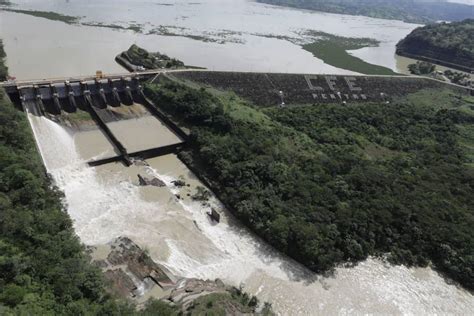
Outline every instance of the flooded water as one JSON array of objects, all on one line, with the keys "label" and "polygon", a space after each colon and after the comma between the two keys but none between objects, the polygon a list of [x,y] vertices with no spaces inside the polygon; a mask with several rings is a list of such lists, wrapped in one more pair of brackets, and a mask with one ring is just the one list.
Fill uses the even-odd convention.
[{"label": "flooded water", "polygon": [[[0,37],[4,39],[11,74],[22,79],[56,77],[93,74],[98,69],[111,73],[125,71],[114,62],[115,55],[135,43],[152,51],[159,51],[182,60],[187,64],[206,67],[212,70],[321,73],[338,73],[343,74],[351,72],[325,64],[300,46],[283,39],[269,38],[268,35],[301,38],[300,32],[307,30],[315,30],[342,36],[375,38],[381,42],[379,47],[364,48],[350,53],[369,62],[397,70],[394,54],[395,44],[418,25],[396,21],[305,11],[271,6],[244,0],[204,0],[197,2],[162,0],[150,1],[128,0],[39,1],[29,0],[13,0],[17,8],[46,11],[81,17],[81,23],[99,23],[126,26],[139,24],[142,29],[140,33],[129,30],[118,30],[80,25],[69,25],[64,23],[11,12],[0,11]],[[183,37],[149,34],[160,27],[166,29],[168,33],[192,36],[196,39]]]},{"label": "flooded water", "polygon": [[[177,276],[209,279],[220,278],[232,285],[243,285],[245,290],[272,304],[275,310],[281,315],[376,314],[467,314],[474,309],[474,300],[471,294],[453,285],[448,285],[441,276],[430,269],[414,269],[401,266],[389,266],[377,259],[369,259],[353,268],[338,268],[333,276],[325,277],[313,274],[300,265],[273,250],[243,227],[212,197],[209,206],[204,206],[190,197],[196,192],[196,187],[202,185],[186,167],[173,154],[147,160],[149,165],[125,167],[120,164],[109,164],[94,168],[86,167],[85,162],[88,157],[81,154],[86,146],[89,154],[95,149],[99,153],[103,151],[103,147],[77,141],[83,132],[69,133],[62,127],[44,117],[37,117],[30,114],[29,118],[46,165],[59,187],[65,192],[68,211],[73,220],[75,229],[82,241],[87,244],[104,244],[119,236],[128,236],[143,248],[148,249],[152,258],[165,266]],[[158,177],[166,183],[166,187],[138,186],[138,173]],[[207,214],[211,206],[217,208],[221,214],[221,222],[217,224],[212,222]],[[187,185],[181,188],[175,187],[172,180],[183,179]]]}]

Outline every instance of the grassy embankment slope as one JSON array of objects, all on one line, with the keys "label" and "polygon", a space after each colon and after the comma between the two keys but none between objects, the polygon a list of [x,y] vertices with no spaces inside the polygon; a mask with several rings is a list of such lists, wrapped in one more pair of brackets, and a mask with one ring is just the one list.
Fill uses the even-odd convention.
[{"label": "grassy embankment slope", "polygon": [[[433,24],[417,28],[398,43],[396,53],[399,55],[420,59],[469,72],[474,70],[474,19],[469,19],[461,22]],[[471,12],[474,12],[474,6],[473,8]]]},{"label": "grassy embankment slope", "polygon": [[[84,249],[74,232],[72,223],[61,201],[63,194],[55,187],[46,173],[40,157],[36,149],[35,142],[25,115],[15,109],[1,88],[0,93],[0,315],[170,315],[178,315],[181,311],[181,306],[172,307],[162,301],[150,300],[143,310],[137,311],[133,305],[126,301],[117,300],[107,294],[102,276],[98,268],[92,266],[84,253]],[[193,316],[198,313],[223,314],[227,307],[247,313],[254,313],[257,300],[236,289],[231,292],[204,296],[191,305],[186,312]],[[5,54],[0,40],[0,80],[4,80],[7,73],[4,61]],[[262,312],[272,314],[268,308]]]},{"label": "grassy embankment slope", "polygon": [[255,0],[259,2],[277,5],[340,14],[359,15],[377,18],[401,20],[406,22],[423,24],[429,22],[442,20],[449,21],[456,21],[472,17],[472,6],[464,4],[454,3],[448,2],[444,0],[434,0],[430,1],[420,0],[310,0]]},{"label": "grassy embankment slope", "polygon": [[210,182],[212,188],[243,222],[272,245],[315,271],[325,271],[342,262],[363,260],[369,255],[387,255],[390,262],[424,266],[430,263],[469,289],[474,289],[474,233],[472,229],[474,222],[472,193],[474,188],[474,173],[472,156],[474,111],[472,98],[458,98],[449,91],[425,91],[411,95],[390,104],[350,104],[345,107],[338,104],[324,104],[278,108],[257,108],[231,94],[212,94],[204,89],[199,89],[162,79],[161,83],[145,86],[146,94],[163,110],[193,131],[188,149],[179,156]]}]

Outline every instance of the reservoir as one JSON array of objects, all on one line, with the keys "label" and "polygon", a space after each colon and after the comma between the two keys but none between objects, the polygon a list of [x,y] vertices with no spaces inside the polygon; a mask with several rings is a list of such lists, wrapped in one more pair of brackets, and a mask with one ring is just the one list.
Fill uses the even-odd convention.
[{"label": "reservoir", "polygon": [[[16,56],[7,60],[11,75],[19,79],[44,78],[92,74],[99,69],[107,73],[114,73],[123,71],[113,60],[116,54],[126,49],[134,43],[150,51],[159,51],[179,59],[190,65],[201,66],[213,70],[309,73],[331,73],[346,74],[351,72],[324,63],[298,45],[312,40],[302,35],[306,30],[318,31],[345,37],[368,37],[380,41],[379,47],[366,47],[349,53],[372,64],[381,65],[396,71],[395,44],[418,25],[401,22],[364,17],[304,11],[266,5],[244,0],[204,0],[196,2],[162,0],[158,1],[144,1],[122,0],[111,2],[106,0],[64,1],[39,1],[17,0],[15,9],[49,11],[80,18],[78,25],[0,10],[0,35],[3,39],[7,56]],[[119,29],[117,27],[126,27],[137,26],[139,31]],[[103,25],[116,27],[92,27],[83,24]]]},{"label": "reservoir", "polygon": [[[47,118],[27,113],[47,170],[65,195],[65,203],[81,241],[88,245],[102,245],[119,236],[127,236],[143,248],[148,249],[151,257],[178,276],[211,279],[219,278],[235,286],[242,285],[245,290],[272,304],[275,311],[283,315],[369,314],[467,314],[474,310],[474,299],[472,294],[446,281],[432,269],[391,266],[378,259],[370,258],[354,267],[339,267],[330,275],[315,275],[296,262],[278,253],[252,234],[228,213],[216,198],[212,196],[209,207],[189,198],[202,184],[174,154],[150,159],[145,163],[126,167],[116,162],[93,168],[86,166],[89,159],[113,156],[114,148],[98,129],[79,130],[63,126]],[[297,36],[300,29],[314,29],[342,36],[362,36],[380,39],[381,45],[351,52],[366,61],[396,70],[394,44],[417,25],[369,18],[309,12],[268,6],[240,0],[203,0],[198,3],[182,1],[96,1],[17,1],[19,8],[54,12],[81,17],[85,22],[122,25],[139,24],[143,30],[139,32],[81,25],[73,25],[17,13],[0,11],[0,38],[4,39],[11,74],[21,79],[84,75],[93,74],[98,68],[107,73],[124,72],[114,61],[114,56],[134,43],[152,51],[159,51],[180,59],[188,64],[221,70],[321,73],[350,73],[326,64],[292,42],[262,35]],[[158,121],[146,115],[108,124],[123,144],[136,150],[176,142],[176,136]],[[166,183],[164,187],[138,186],[138,172],[157,177]],[[147,34],[161,25],[167,27],[181,36]],[[222,221],[218,224],[212,223],[207,214],[211,206],[219,209]],[[172,181],[181,179],[190,186],[176,187]],[[204,35],[217,39],[214,41],[195,39]]]}]

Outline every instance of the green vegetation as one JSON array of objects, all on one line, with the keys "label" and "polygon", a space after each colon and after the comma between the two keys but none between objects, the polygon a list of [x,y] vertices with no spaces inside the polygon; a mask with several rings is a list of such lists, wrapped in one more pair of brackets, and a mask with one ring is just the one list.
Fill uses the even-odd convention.
[{"label": "green vegetation", "polygon": [[377,18],[402,20],[406,22],[417,23],[426,23],[430,21],[437,21],[441,20],[450,21],[456,21],[472,17],[472,6],[461,4],[448,2],[444,0],[434,0],[430,1],[420,0],[256,0],[259,2],[290,7],[342,14],[369,16]]},{"label": "green vegetation", "polygon": [[376,40],[368,38],[347,38],[321,32],[314,32],[314,31],[307,34],[308,35],[321,37],[322,38],[313,43],[303,45],[302,48],[310,52],[316,57],[322,60],[326,63],[333,66],[365,74],[384,75],[390,75],[397,74],[390,69],[380,66],[371,64],[349,54],[346,50],[353,50],[371,46],[376,46],[379,44]]},{"label": "green vegetation", "polygon": [[264,304],[261,311],[256,311],[259,303],[255,296],[251,297],[240,289],[234,288],[220,293],[213,293],[202,296],[196,299],[183,310],[183,306],[173,306],[158,300],[151,300],[146,303],[145,310],[139,314],[145,316],[168,316],[187,315],[191,316],[214,315],[216,316],[221,315],[258,315],[267,316],[274,315],[269,304]]},{"label": "green vegetation", "polygon": [[461,22],[433,24],[417,28],[397,44],[397,54],[413,58],[424,60],[469,72],[474,69],[474,19],[469,19]]},{"label": "green vegetation", "polygon": [[127,27],[116,24],[109,24],[90,22],[80,22],[80,17],[65,15],[54,12],[44,11],[31,10],[27,10],[7,8],[0,8],[0,10],[30,15],[33,16],[48,19],[50,20],[63,22],[69,24],[78,24],[86,26],[99,27],[108,28],[118,30],[130,30],[140,34],[143,30],[143,27],[138,24],[131,24]]},{"label": "green vegetation", "polygon": [[468,85],[468,80],[470,76],[468,74],[454,71],[449,70],[445,70],[444,72],[444,76],[445,76],[453,83],[461,85]]},{"label": "green vegetation", "polygon": [[6,80],[8,73],[8,69],[6,65],[6,60],[5,62],[6,54],[4,50],[3,43],[2,39],[1,41],[0,39],[0,81],[2,81]]},{"label": "green vegetation", "polygon": [[[256,297],[250,297],[239,289],[235,288],[232,292],[210,294],[199,298],[195,300],[186,312],[186,314],[193,315],[220,315],[224,316],[234,314],[254,314],[258,303]],[[265,304],[263,310],[257,314],[261,315],[273,315],[270,305]]]},{"label": "green vegetation", "polygon": [[63,111],[59,116],[61,121],[67,121],[71,123],[73,125],[77,125],[78,127],[81,123],[86,122],[93,121],[92,117],[90,116],[89,112],[79,109],[78,108],[75,112],[69,113]]},{"label": "green vegetation", "polygon": [[74,24],[78,23],[79,19],[78,17],[70,16],[57,13],[53,12],[42,11],[30,10],[12,9],[10,8],[2,8],[1,10],[18,13],[25,14],[37,17],[49,19],[49,20],[60,21],[69,24]]},{"label": "green vegetation", "polygon": [[121,26],[122,25],[112,24],[97,23],[91,22],[84,22],[80,24],[86,26],[98,27],[114,29],[119,30],[129,30],[133,31],[137,33],[141,33],[143,31],[143,27],[140,25],[136,24],[132,24],[127,27]]},{"label": "green vegetation", "polygon": [[147,69],[168,68],[177,68],[184,67],[184,63],[182,61],[172,58],[171,58],[164,54],[160,54],[159,52],[151,53],[144,49],[137,46],[138,45],[133,44],[127,51],[120,55],[134,65],[141,66]]},{"label": "green vegetation", "polygon": [[320,272],[333,268],[337,263],[363,260],[369,255],[388,255],[390,262],[424,266],[430,263],[469,289],[474,289],[474,221],[473,208],[474,170],[465,146],[474,144],[472,134],[459,130],[459,125],[469,129],[474,120],[471,104],[473,98],[461,98],[448,91],[424,91],[387,104],[361,103],[347,105],[327,104],[258,109],[234,96],[224,98],[210,94],[204,88],[196,89],[162,78],[159,83],[145,85],[145,92],[161,109],[192,130],[188,149],[180,153],[180,157],[204,179],[238,218],[269,243],[315,271]]},{"label": "green vegetation", "polygon": [[435,65],[431,63],[423,61],[417,61],[416,63],[408,65],[408,68],[411,74],[420,75],[425,75],[433,73],[436,69]]}]

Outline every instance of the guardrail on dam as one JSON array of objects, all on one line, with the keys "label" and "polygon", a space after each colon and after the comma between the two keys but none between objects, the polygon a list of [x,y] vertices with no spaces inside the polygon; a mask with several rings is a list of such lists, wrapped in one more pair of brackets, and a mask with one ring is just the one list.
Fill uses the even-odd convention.
[{"label": "guardrail on dam", "polygon": [[[94,166],[120,161],[129,166],[134,158],[144,159],[178,152],[183,145],[187,135],[153,106],[145,97],[142,90],[142,79],[138,76],[128,77],[97,79],[86,81],[77,81],[53,82],[46,84],[9,85],[5,88],[11,100],[24,111],[26,102],[33,103],[35,107],[33,115],[58,115],[63,112],[72,113],[79,109],[88,112],[92,118],[108,139],[118,154],[117,156],[91,161],[87,164]],[[181,142],[174,144],[151,148],[130,153],[110,129],[100,113],[100,109],[105,109],[109,106],[115,107],[131,105],[135,103],[139,103],[145,106],[149,113],[162,122],[178,136]]]}]

